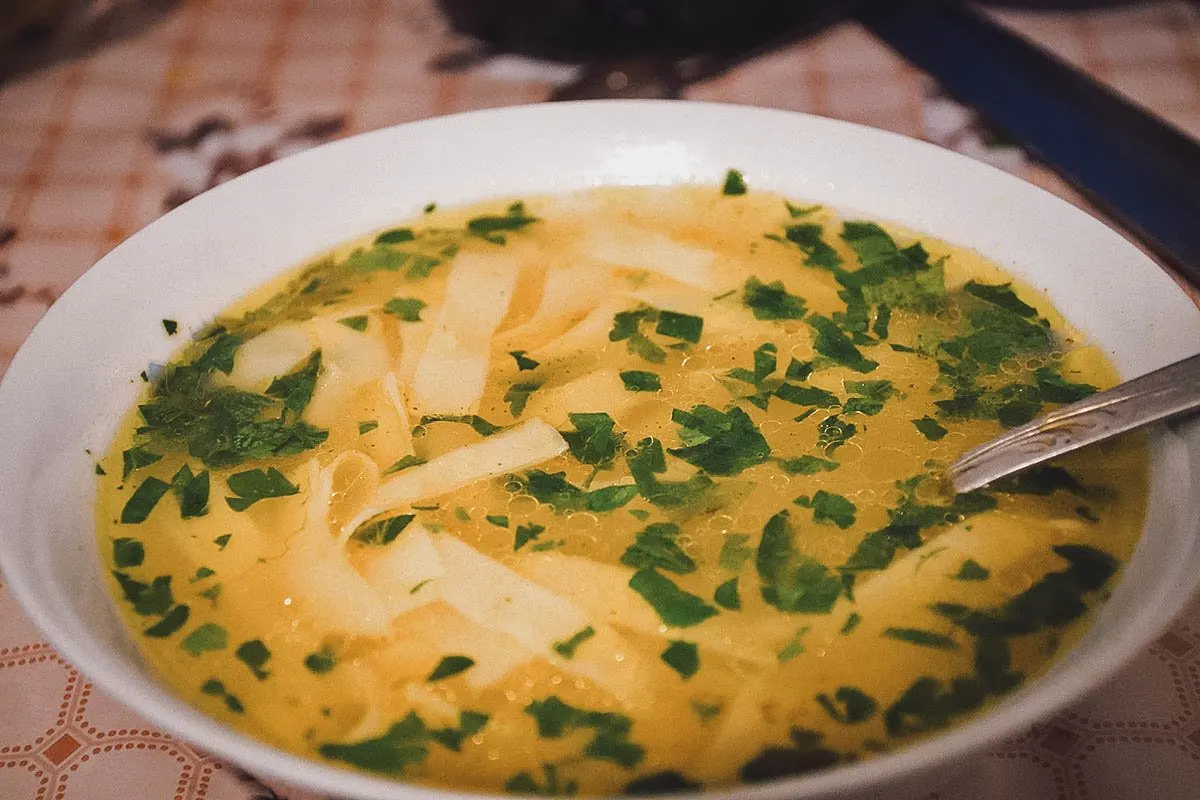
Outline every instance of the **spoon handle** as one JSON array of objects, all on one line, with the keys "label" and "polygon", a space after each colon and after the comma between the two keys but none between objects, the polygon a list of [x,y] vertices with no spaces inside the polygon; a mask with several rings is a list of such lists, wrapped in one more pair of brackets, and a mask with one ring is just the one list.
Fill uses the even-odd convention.
[{"label": "spoon handle", "polygon": [[960,493],[978,489],[996,480],[1059,456],[1137,428],[1200,408],[1200,354],[1062,407],[966,452],[947,468],[947,477],[956,491]]}]

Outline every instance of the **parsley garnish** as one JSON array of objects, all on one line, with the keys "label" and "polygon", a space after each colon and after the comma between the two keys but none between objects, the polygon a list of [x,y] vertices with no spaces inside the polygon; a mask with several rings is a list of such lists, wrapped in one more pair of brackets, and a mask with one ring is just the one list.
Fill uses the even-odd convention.
[{"label": "parsley garnish", "polygon": [[245,642],[238,646],[234,654],[236,658],[244,663],[259,680],[263,680],[271,674],[263,668],[271,657],[271,653],[262,641],[258,639],[254,639]]},{"label": "parsley garnish", "polygon": [[788,513],[785,509],[773,516],[764,527],[756,558],[756,567],[762,583],[761,592],[764,600],[782,611],[792,613],[829,613],[841,592],[841,581],[820,563],[799,553],[794,547],[792,531],[788,521]]},{"label": "parsley garnish", "polygon": [[1098,388],[1089,384],[1068,382],[1056,371],[1049,367],[1039,367],[1034,374],[1042,399],[1055,403],[1069,403],[1077,401],[1096,393]]},{"label": "parsley garnish", "polygon": [[527,524],[518,526],[515,532],[513,548],[514,552],[520,550],[525,544],[538,538],[545,531],[546,527],[535,523],[529,523]]},{"label": "parsley garnish", "polygon": [[362,332],[367,329],[369,322],[369,318],[365,315],[357,315],[344,318],[338,320],[339,323],[355,331]]},{"label": "parsley garnish", "polygon": [[835,691],[833,698],[823,693],[817,695],[816,700],[832,719],[841,724],[858,724],[869,720],[874,714],[877,709],[877,705],[873,698],[855,687],[842,686]]},{"label": "parsley garnish", "polygon": [[832,523],[843,529],[851,527],[855,522],[856,508],[855,504],[840,494],[832,493],[822,489],[818,491],[810,498],[806,496],[797,497],[794,502],[800,506],[812,509],[814,521],[820,523]]},{"label": "parsley garnish", "polygon": [[837,279],[848,289],[860,291],[865,303],[880,303],[927,313],[941,308],[945,302],[944,272],[941,262],[931,266],[928,253],[918,243],[901,250],[892,238],[877,224],[868,222],[846,222],[843,227],[842,237],[855,251],[862,265],[859,270],[840,274]]},{"label": "parsley garnish", "polygon": [[703,319],[700,317],[667,310],[659,311],[655,333],[693,343],[699,343],[703,328]]},{"label": "parsley garnish", "polygon": [[215,679],[209,679],[202,685],[200,690],[203,694],[222,698],[230,711],[236,713],[244,713],[244,707],[240,700],[235,696],[229,693],[221,682]]},{"label": "parsley garnish", "polygon": [[831,408],[840,406],[841,404],[837,397],[831,393],[821,388],[809,386],[799,386],[783,382],[775,391],[774,395],[784,401],[795,405],[810,406],[818,408]]},{"label": "parsley garnish", "polygon": [[781,469],[791,474],[814,474],[824,471],[834,471],[840,466],[838,462],[809,455],[804,455],[797,458],[789,459],[778,459],[777,462]]},{"label": "parsley garnish", "polygon": [[777,654],[778,663],[785,663],[804,653],[805,649],[803,642],[804,638],[811,628],[808,626],[804,626],[796,631],[789,643]]},{"label": "parsley garnish", "polygon": [[751,276],[744,285],[743,304],[752,311],[757,319],[768,320],[802,319],[805,314],[805,300],[801,297],[789,294],[781,281],[775,281],[769,284],[762,283],[757,277]]},{"label": "parsley garnish", "polygon": [[626,389],[632,392],[640,392],[657,391],[662,388],[659,376],[653,372],[632,370],[620,372],[620,377]]},{"label": "parsley garnish", "polygon": [[311,401],[321,366],[322,355],[319,349],[312,353],[304,364],[292,372],[274,379],[266,391],[266,395],[282,400],[284,408],[299,416]]},{"label": "parsley garnish", "polygon": [[953,576],[955,580],[968,581],[980,581],[987,580],[990,576],[990,571],[972,559],[966,559],[961,566],[958,572]]},{"label": "parsley garnish", "polygon": [[739,775],[745,782],[755,783],[822,770],[839,763],[842,759],[839,754],[821,745],[823,735],[814,731],[793,727],[790,732],[792,747],[770,747],[742,767]]},{"label": "parsley garnish", "polygon": [[823,268],[832,271],[838,275],[841,271],[842,259],[835,249],[823,239],[823,229],[821,225],[813,223],[804,223],[787,226],[785,236],[787,240],[797,245],[806,256],[805,265]]},{"label": "parsley garnish", "polygon": [[425,680],[430,683],[439,681],[461,673],[474,666],[476,662],[470,657],[459,655],[450,655],[442,658]]},{"label": "parsley garnish", "polygon": [[714,601],[720,606],[728,610],[740,610],[741,606],[740,597],[738,591],[738,578],[735,577],[719,585],[714,592]]},{"label": "parsley garnish", "polygon": [[198,474],[193,475],[191,468],[185,463],[172,478],[171,487],[176,496],[181,512],[181,518],[185,519],[203,516],[208,513],[207,507],[210,489],[210,477],[208,471],[203,471]]},{"label": "parsley garnish", "polygon": [[1011,288],[1012,284],[992,285],[980,283],[971,279],[964,287],[965,291],[977,297],[1022,317],[1031,318],[1037,316],[1036,309],[1019,299]]},{"label": "parsley garnish", "polygon": [[366,421],[362,421],[358,423],[358,429],[359,435],[364,435],[378,428],[379,424],[377,420],[368,420]]},{"label": "parsley garnish", "polygon": [[572,456],[582,463],[602,467],[606,467],[610,465],[624,445],[624,434],[615,432],[615,422],[606,412],[591,412],[587,413],[569,413],[568,418],[576,431],[560,432],[570,449]]},{"label": "parsley garnish", "polygon": [[843,383],[847,391],[853,395],[846,402],[843,409],[843,413],[861,413],[867,415],[875,415],[882,411],[885,402],[893,396],[894,388],[891,380],[874,380],[862,381],[848,380]]},{"label": "parsley garnish", "polygon": [[169,484],[155,477],[149,477],[139,485],[123,507],[120,519],[121,524],[138,524],[144,522],[157,504],[170,488]]},{"label": "parsley garnish", "polygon": [[738,170],[734,169],[729,169],[726,174],[722,189],[722,194],[726,196],[734,196],[745,195],[747,191],[747,186],[745,182],[743,174]]},{"label": "parsley garnish", "polygon": [[857,433],[857,426],[852,423],[843,422],[838,415],[831,415],[818,424],[818,444],[826,455],[831,455]]},{"label": "parsley garnish", "polygon": [[330,672],[336,665],[338,660],[337,655],[329,646],[322,646],[321,648],[305,657],[303,664],[309,671],[315,674],[324,674]]},{"label": "parsley garnish", "polygon": [[161,322],[164,329],[168,336],[174,336],[178,329],[178,325],[177,321],[170,319],[163,319]]},{"label": "parsley garnish", "polygon": [[401,458],[387,468],[382,474],[391,474],[416,466],[427,463],[426,459],[419,457],[412,453]]},{"label": "parsley garnish", "polygon": [[421,312],[426,306],[425,302],[416,298],[392,298],[383,307],[383,312],[399,317],[402,321],[411,322],[421,322]]},{"label": "parsley garnish", "polygon": [[524,382],[510,385],[503,397],[503,401],[508,404],[513,417],[519,417],[523,412],[532,393],[540,388],[542,384],[538,382]]},{"label": "parsley garnish", "polygon": [[849,635],[858,625],[862,619],[861,615],[856,612],[851,612],[839,632],[842,635]]},{"label": "parsley garnish", "polygon": [[144,635],[155,638],[165,638],[171,636],[185,625],[190,614],[188,605],[179,604],[175,606],[163,616],[161,620],[144,631]]},{"label": "parsley garnish", "polygon": [[183,650],[193,656],[198,656],[205,652],[221,650],[227,647],[227,635],[225,629],[216,623],[205,623],[195,629],[182,640],[180,645]]},{"label": "parsley garnish", "polygon": [[485,515],[486,521],[495,526],[507,529],[510,523],[508,516],[500,515]]},{"label": "parsley garnish", "polygon": [[666,352],[641,332],[642,323],[657,320],[659,316],[659,310],[646,306],[634,310],[621,312],[614,315],[613,326],[608,335],[611,342],[625,341],[628,352],[652,363],[658,364],[665,362]]},{"label": "parsley garnish", "polygon": [[232,537],[232,534],[224,534],[213,539],[213,543],[217,545],[219,550],[224,550],[228,544]]},{"label": "parsley garnish", "polygon": [[680,548],[676,541],[680,529],[677,524],[664,522],[651,524],[637,534],[635,543],[629,546],[621,557],[621,563],[638,569],[657,568],[680,574],[687,574],[696,571],[696,562]]},{"label": "parsley garnish", "polygon": [[633,575],[629,582],[629,586],[651,605],[664,623],[670,626],[683,628],[696,625],[717,614],[716,609],[709,605],[701,598],[682,590],[670,580],[651,568],[641,569]]},{"label": "parsley garnish", "polygon": [[503,216],[484,215],[470,219],[467,224],[467,230],[468,234],[482,238],[490,243],[502,245],[506,242],[505,232],[519,231],[540,220],[527,214],[523,203],[518,201],[511,204]]},{"label": "parsley garnish", "polygon": [[693,676],[700,668],[698,646],[694,643],[677,640],[673,640],[660,656],[661,660],[677,672],[685,681]]},{"label": "parsley garnish", "polygon": [[400,244],[412,241],[416,238],[414,231],[410,228],[397,228],[380,233],[375,240],[375,244]]},{"label": "parsley garnish", "polygon": [[626,453],[626,460],[638,492],[651,503],[662,508],[676,508],[695,502],[705,495],[713,486],[712,480],[703,474],[698,474],[687,480],[674,482],[660,480],[655,476],[666,471],[664,452],[660,442],[653,438],[647,438],[638,442],[634,450]]},{"label": "parsley garnish", "polygon": [[937,441],[943,438],[949,431],[930,416],[925,417],[912,421],[914,425],[923,436],[931,441]]},{"label": "parsley garnish", "polygon": [[134,447],[123,452],[123,465],[122,480],[127,480],[129,476],[133,471],[152,464],[162,459],[162,455],[148,450],[143,447]]},{"label": "parsley garnish", "polygon": [[429,730],[422,719],[414,712],[410,712],[403,720],[393,725],[381,736],[351,744],[322,744],[318,751],[327,758],[341,761],[363,769],[396,776],[403,776],[409,766],[421,763],[428,757]]},{"label": "parsley garnish", "polygon": [[590,729],[594,736],[582,752],[585,757],[611,761],[625,768],[632,768],[643,760],[645,753],[644,748],[628,740],[632,727],[632,720],[627,716],[613,712],[588,711],[570,706],[553,694],[544,700],[531,702],[524,711],[536,721],[539,738],[561,739],[567,732],[580,729]]},{"label": "parsley garnish", "polygon": [[526,356],[526,350],[517,350],[508,352],[515,359],[519,371],[533,370],[541,364],[533,359]]},{"label": "parsley garnish", "polygon": [[144,560],[144,546],[140,541],[127,537],[122,537],[113,540],[112,545],[114,565],[119,568],[127,568],[140,566]]},{"label": "parsley garnish", "polygon": [[235,511],[243,511],[260,500],[294,495],[299,492],[299,487],[289,482],[284,475],[273,466],[264,471],[260,469],[254,469],[230,475],[226,480],[227,484],[236,497],[226,497],[227,504]]},{"label": "parsley garnish", "polygon": [[903,628],[889,627],[883,631],[883,636],[919,646],[943,650],[953,650],[958,649],[958,644],[950,637],[935,632],[914,628]]},{"label": "parsley garnish", "polygon": [[568,780],[560,784],[557,765],[551,763],[542,763],[542,768],[545,778],[544,784],[539,784],[532,774],[526,771],[518,773],[506,782],[504,788],[506,792],[525,795],[537,795],[551,797],[563,797],[574,796],[578,791],[578,783],[574,780]]},{"label": "parsley garnish", "polygon": [[350,538],[365,545],[382,546],[389,544],[399,536],[415,518],[415,514],[403,514],[382,519],[368,523],[358,528]]},{"label": "parsley garnish", "polygon": [[869,373],[878,367],[878,363],[864,356],[847,336],[832,320],[813,313],[805,321],[816,333],[813,344],[815,350],[838,364],[860,373]]},{"label": "parsley garnish", "polygon": [[553,650],[564,658],[569,659],[573,658],[578,647],[588,640],[595,636],[595,629],[590,625],[582,629],[565,641],[554,642],[552,646]]},{"label": "parsley garnish", "polygon": [[672,413],[672,420],[681,426],[680,437],[686,446],[669,450],[671,454],[709,473],[717,475],[734,475],[768,460],[771,452],[770,446],[747,414],[739,408],[733,408],[724,413],[706,405],[696,405],[688,413],[676,408]]},{"label": "parsley garnish", "polygon": [[530,470],[523,479],[518,479],[523,491],[541,502],[551,505],[556,513],[562,513],[587,509],[596,512],[607,512],[623,506],[633,499],[639,490],[634,485],[619,485],[602,488],[588,492],[570,483],[565,477],[565,472],[548,473],[538,470]]},{"label": "parsley garnish", "polygon": [[740,571],[745,562],[755,554],[755,548],[745,546],[750,539],[748,534],[728,533],[725,537],[719,557],[718,563],[721,568],[736,572]]}]

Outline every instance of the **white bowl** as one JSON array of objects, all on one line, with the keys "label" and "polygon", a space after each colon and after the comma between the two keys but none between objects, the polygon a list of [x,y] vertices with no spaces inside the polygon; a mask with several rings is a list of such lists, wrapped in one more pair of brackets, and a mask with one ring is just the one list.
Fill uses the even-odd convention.
[{"label": "white bowl", "polygon": [[[976,249],[1049,295],[1062,312],[1105,350],[1128,378],[1200,351],[1200,312],[1152,261],[1104,225],[1048,193],[965,157],[890,133],[794,113],[708,104],[634,101],[546,105],[462,114],[369,133],[292,156],[207,192],[149,226],[104,257],[53,306],[19,351],[0,388],[0,560],[10,588],[55,646],[97,685],[162,728],[251,771],[328,794],[370,800],[456,795],[346,771],[284,752],[243,736],[177,698],[148,671],[120,623],[102,575],[93,533],[93,455],[105,451],[117,421],[143,388],[136,376],[149,362],[166,360],[180,339],[163,337],[160,319],[177,318],[186,334],[253,286],[335,244],[416,214],[432,199],[447,206],[491,197],[563,191],[610,184],[718,183],[728,166],[743,169],[751,186],[889,221]],[[712,792],[710,797],[781,798],[849,797],[913,781],[1026,728],[1100,684],[1154,637],[1189,597],[1200,575],[1200,420],[1152,435],[1152,507],[1143,537],[1113,596],[1087,635],[1050,673],[1015,693],[989,714],[894,754],[808,776]]]}]

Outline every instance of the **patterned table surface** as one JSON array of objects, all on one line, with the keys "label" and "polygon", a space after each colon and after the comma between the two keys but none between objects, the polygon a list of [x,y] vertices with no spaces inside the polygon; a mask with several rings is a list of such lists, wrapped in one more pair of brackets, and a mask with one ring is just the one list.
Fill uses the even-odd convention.
[{"label": "patterned table surface", "polygon": [[[540,101],[575,76],[570,68],[480,54],[445,29],[430,0],[207,0],[147,3],[109,1],[92,3],[95,17],[60,35],[66,44],[100,40],[82,54],[29,68],[0,87],[0,372],[45,309],[99,256],[168,209],[210,186],[280,156],[344,135],[457,110]],[[292,789],[265,786],[238,770],[167,736],[98,692],[46,644],[0,583],[0,799],[63,800],[308,798]],[[1195,800],[1200,794],[1200,603],[1193,603],[1175,625],[1115,680],[1072,709],[983,755],[949,786],[930,786],[920,800],[994,800],[1020,798]],[[685,91],[688,97],[795,109],[860,122],[925,138],[995,164],[1079,202],[1056,178],[989,134],[969,112],[942,96],[936,86],[854,25],[844,24]],[[1046,14],[1005,12],[1000,19],[1200,138],[1200,8],[1178,0],[1123,10]]]}]

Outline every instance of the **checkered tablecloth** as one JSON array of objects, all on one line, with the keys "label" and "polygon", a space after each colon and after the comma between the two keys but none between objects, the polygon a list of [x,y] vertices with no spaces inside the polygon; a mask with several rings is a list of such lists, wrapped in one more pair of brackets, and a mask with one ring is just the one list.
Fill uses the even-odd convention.
[{"label": "checkered tablecloth", "polygon": [[[481,54],[448,31],[430,0],[194,0],[148,3],[94,2],[75,39],[62,33],[67,58],[21,67],[19,77],[0,85],[0,371],[39,318],[69,284],[106,251],[174,205],[234,175],[327,139],[458,110],[541,101],[574,75],[572,68]],[[163,734],[98,692],[46,644],[3,588],[0,578],[0,800],[64,800],[308,798],[295,790],[269,786]],[[930,785],[918,800],[1014,800],[1019,798],[1195,800],[1200,797],[1200,604],[1194,604],[1174,626],[1116,679],[1077,707],[983,755],[948,786]],[[686,90],[687,97],[795,109],[845,119],[925,138],[995,164],[1078,202],[1078,197],[1020,151],[999,141],[968,111],[944,97],[935,85],[853,24],[844,24]],[[1180,0],[1121,10],[1044,14],[1005,11],[1000,19],[1200,138],[1200,8]]]}]

